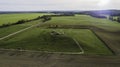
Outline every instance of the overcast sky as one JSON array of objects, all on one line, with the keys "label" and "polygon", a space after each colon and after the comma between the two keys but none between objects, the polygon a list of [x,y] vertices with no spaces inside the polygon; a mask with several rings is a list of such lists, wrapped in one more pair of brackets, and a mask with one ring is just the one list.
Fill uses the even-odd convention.
[{"label": "overcast sky", "polygon": [[0,11],[34,11],[49,10],[97,10],[112,9],[120,9],[120,0],[0,0]]}]

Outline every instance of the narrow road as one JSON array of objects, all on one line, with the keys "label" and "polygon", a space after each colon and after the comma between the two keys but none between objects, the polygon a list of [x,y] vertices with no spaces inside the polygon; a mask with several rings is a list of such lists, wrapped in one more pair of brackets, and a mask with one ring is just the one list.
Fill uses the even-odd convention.
[{"label": "narrow road", "polygon": [[5,39],[12,36],[22,32],[34,27],[38,26],[39,25],[43,23],[38,23],[40,24],[33,25],[24,29],[18,31],[10,34],[1,38],[0,39],[1,40]]}]

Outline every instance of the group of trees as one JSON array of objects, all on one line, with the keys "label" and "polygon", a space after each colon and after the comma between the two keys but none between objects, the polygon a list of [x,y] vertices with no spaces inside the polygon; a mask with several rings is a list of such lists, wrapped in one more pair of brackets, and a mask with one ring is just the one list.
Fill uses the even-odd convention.
[{"label": "group of trees", "polygon": [[119,22],[120,24],[120,17],[117,17],[117,22]]},{"label": "group of trees", "polygon": [[28,20],[20,20],[15,23],[10,23],[4,24],[1,26],[0,27],[1,28],[10,26],[20,24],[24,23]]},{"label": "group of trees", "polygon": [[116,21],[120,23],[120,16],[119,16],[115,18],[113,17],[115,16],[109,16],[109,20]]},{"label": "group of trees", "polygon": [[51,20],[51,16],[49,15],[44,15],[40,17],[44,23],[45,22]]},{"label": "group of trees", "polygon": [[78,13],[72,12],[51,12],[57,15],[52,15],[53,17],[56,16],[76,16],[74,15]]},{"label": "group of trees", "polygon": [[43,15],[46,17],[55,17],[66,16],[74,16],[74,14],[57,14],[55,15]]},{"label": "group of trees", "polygon": [[[116,21],[120,23],[120,16],[117,15],[117,17],[115,19],[113,15],[110,15],[109,18],[109,20]],[[108,17],[104,16],[98,14],[93,13],[89,14],[90,16],[98,18],[106,18]]]},{"label": "group of trees", "polygon": [[98,18],[108,18],[105,16],[93,13],[91,13],[90,16]]}]

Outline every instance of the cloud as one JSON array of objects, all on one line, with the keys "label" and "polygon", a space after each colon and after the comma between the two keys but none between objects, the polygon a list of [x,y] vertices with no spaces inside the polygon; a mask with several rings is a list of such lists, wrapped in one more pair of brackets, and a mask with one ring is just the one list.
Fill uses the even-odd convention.
[{"label": "cloud", "polygon": [[32,11],[41,10],[85,10],[100,9],[120,9],[119,4],[120,4],[120,0],[1,0],[0,3],[0,11],[30,11],[34,10]]}]

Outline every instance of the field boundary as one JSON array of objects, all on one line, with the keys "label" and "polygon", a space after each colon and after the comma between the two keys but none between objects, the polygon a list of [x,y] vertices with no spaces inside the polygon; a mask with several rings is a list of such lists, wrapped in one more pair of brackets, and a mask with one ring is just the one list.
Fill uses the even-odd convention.
[{"label": "field boundary", "polygon": [[105,46],[111,51],[114,56],[115,54],[115,53],[108,45],[101,37],[96,34],[96,32],[90,29],[89,29],[101,42],[104,43]]},{"label": "field boundary", "polygon": [[[106,31],[106,30],[94,26],[86,26],[86,25],[62,25],[61,27],[57,27],[57,28],[55,28],[55,29],[87,29],[90,30],[101,42],[104,43],[105,46],[112,52],[113,55],[115,55],[114,49],[113,51],[111,47],[108,46],[108,44],[99,35],[97,35],[97,33],[94,31],[98,29],[98,32],[100,30],[100,31]],[[51,28],[54,29],[54,27],[48,27],[48,28]],[[74,26],[73,28],[72,26]],[[72,27],[72,28],[71,28]],[[107,31],[108,32],[108,31]]]},{"label": "field boundary", "polygon": [[32,50],[28,50],[16,49],[8,49],[0,48],[0,51],[13,51],[26,52],[37,52],[44,53],[57,54],[79,54],[79,55],[84,53],[82,52],[55,52],[43,51]]}]

